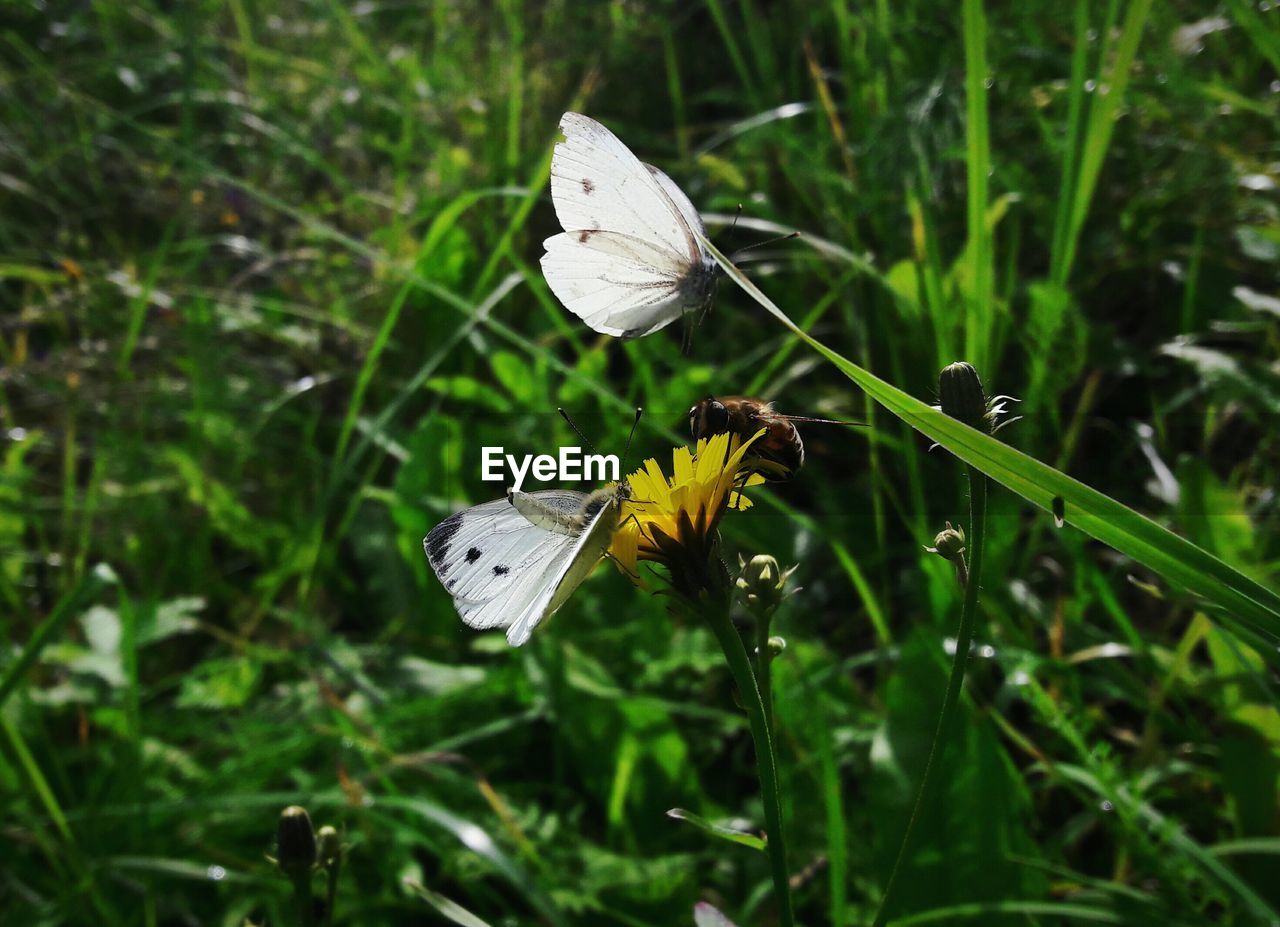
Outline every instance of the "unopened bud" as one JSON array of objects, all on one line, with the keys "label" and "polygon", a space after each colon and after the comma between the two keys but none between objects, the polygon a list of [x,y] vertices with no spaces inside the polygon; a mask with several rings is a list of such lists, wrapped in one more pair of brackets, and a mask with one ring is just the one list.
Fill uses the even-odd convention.
[{"label": "unopened bud", "polygon": [[283,873],[293,878],[309,873],[317,860],[316,836],[309,816],[305,808],[296,805],[288,807],[281,812],[277,828],[277,864]]},{"label": "unopened bud", "polygon": [[748,607],[771,610],[776,607],[783,597],[783,587],[794,569],[782,570],[774,557],[766,554],[762,554],[754,557],[743,566],[735,585],[744,593]]},{"label": "unopened bud", "polygon": [[936,535],[933,547],[927,547],[926,551],[938,554],[948,560],[955,561],[962,558],[965,550],[966,540],[963,528],[954,527],[947,521],[944,530]]},{"label": "unopened bud", "polygon": [[774,557],[766,554],[754,556],[745,566],[737,582],[739,588],[747,589],[776,586],[777,577],[780,571],[779,565]]},{"label": "unopened bud", "polygon": [[941,410],[948,415],[978,430],[989,431],[987,413],[987,399],[978,373],[972,365],[966,362],[957,362],[944,367],[939,376],[939,398]]},{"label": "unopened bud", "polygon": [[338,831],[332,825],[326,825],[321,827],[317,833],[318,851],[319,861],[326,866],[331,865],[340,858],[342,847],[342,842]]},{"label": "unopened bud", "polygon": [[785,651],[787,645],[785,639],[779,636],[772,636],[768,638],[767,644],[770,657],[775,658]]}]

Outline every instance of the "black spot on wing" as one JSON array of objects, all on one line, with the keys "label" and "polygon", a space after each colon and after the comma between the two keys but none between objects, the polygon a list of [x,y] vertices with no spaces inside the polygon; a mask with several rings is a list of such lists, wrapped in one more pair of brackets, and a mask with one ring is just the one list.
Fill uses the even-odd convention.
[{"label": "black spot on wing", "polygon": [[462,516],[460,512],[451,516],[431,530],[424,540],[424,549],[431,565],[441,574],[447,570],[444,560],[447,554],[450,542],[461,526]]},{"label": "black spot on wing", "polygon": [[475,547],[470,547],[465,556],[467,563],[473,563],[480,558],[482,554],[481,550]]},{"label": "black spot on wing", "polygon": [[510,572],[510,568],[503,565],[495,565],[492,569],[493,574],[496,576],[500,576],[505,575]]},{"label": "black spot on wing", "polygon": [[583,177],[581,183],[584,194],[591,195],[595,189],[594,183],[589,179]]}]

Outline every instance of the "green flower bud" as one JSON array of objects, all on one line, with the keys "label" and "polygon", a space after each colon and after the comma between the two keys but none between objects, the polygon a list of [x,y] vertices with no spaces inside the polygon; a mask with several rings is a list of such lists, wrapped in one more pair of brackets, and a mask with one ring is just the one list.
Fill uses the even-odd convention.
[{"label": "green flower bud", "polygon": [[332,825],[325,825],[320,828],[317,834],[319,860],[323,865],[329,866],[339,859],[342,849],[342,842],[338,831]]},{"label": "green flower bud", "polygon": [[989,431],[987,399],[978,373],[972,365],[965,362],[957,362],[944,367],[939,376],[939,391],[940,407],[944,413],[978,430]]},{"label": "green flower bud", "polygon": [[783,599],[783,588],[795,567],[783,571],[774,557],[766,554],[761,554],[754,557],[743,565],[735,584],[744,594],[748,607],[772,611]]},{"label": "green flower bud", "polygon": [[317,861],[317,847],[315,833],[308,813],[304,807],[294,805],[288,807],[281,812],[277,828],[277,864],[282,872],[293,879],[309,873]]},{"label": "green flower bud", "polygon": [[963,528],[955,527],[948,521],[944,530],[937,534],[934,541],[934,546],[925,548],[929,552],[938,554],[948,560],[955,561],[963,558],[966,542],[965,534]]},{"label": "green flower bud", "polygon": [[785,639],[779,636],[772,636],[768,638],[767,644],[769,652],[771,658],[775,658],[785,651],[787,645]]},{"label": "green flower bud", "polygon": [[775,587],[780,568],[775,558],[765,553],[754,557],[746,563],[737,581],[738,587],[744,589],[766,588]]}]

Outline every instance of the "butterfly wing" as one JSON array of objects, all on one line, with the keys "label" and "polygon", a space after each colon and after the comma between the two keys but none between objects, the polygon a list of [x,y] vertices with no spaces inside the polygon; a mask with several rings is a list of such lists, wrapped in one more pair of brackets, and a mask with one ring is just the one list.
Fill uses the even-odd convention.
[{"label": "butterfly wing", "polygon": [[633,337],[654,332],[676,320],[689,308],[692,301],[685,298],[681,288],[686,271],[674,265],[659,248],[638,238],[616,232],[584,231],[553,236],[544,242],[545,253],[541,261],[544,277],[560,302],[595,331],[619,337]]},{"label": "butterfly wing", "polygon": [[508,625],[542,590],[537,582],[548,564],[572,548],[575,537],[549,531],[530,523],[505,498],[458,512],[435,527],[424,540],[424,549],[431,567],[452,598],[460,616],[468,626],[479,629]]},{"label": "butterfly wing", "polygon": [[[521,646],[538,623],[557,609],[590,572],[608,547],[608,537],[599,545],[600,512],[581,533],[561,533],[530,523],[506,498],[476,506],[453,515],[432,530],[424,540],[424,549],[431,567],[454,600],[455,607],[466,626],[478,629],[506,627],[510,644]],[[530,495],[568,516],[579,508],[585,496],[581,493],[554,490]],[[586,563],[583,555],[598,547],[598,552]],[[572,587],[566,587],[566,579],[573,579]]]},{"label": "butterfly wing", "polygon": [[508,627],[507,640],[513,646],[519,646],[527,641],[533,630],[543,619],[555,613],[591,573],[607,551],[617,525],[618,507],[612,499],[596,513],[566,553],[550,564],[543,578],[544,597],[530,604]]},{"label": "butterfly wing", "polygon": [[[626,234],[669,251],[671,261],[688,264],[701,255],[699,245],[680,208],[672,199],[661,181],[607,127],[579,113],[565,113],[559,125],[565,139],[555,146],[551,168],[551,193],[557,217],[566,232],[599,229]],[[676,186],[662,175],[670,187]]]},{"label": "butterfly wing", "polygon": [[566,113],[559,124],[566,139],[557,145],[552,159],[551,192],[557,216],[565,232],[547,239],[541,266],[548,284],[564,305],[596,331],[621,337],[636,337],[658,330],[705,301],[706,287],[689,283],[693,277],[700,281],[711,271],[693,229],[702,230],[702,223],[690,201],[664,173],[642,162],[604,126],[581,114]]},{"label": "butterfly wing", "polygon": [[[645,166],[668,197],[681,216],[687,228],[697,230],[705,235],[705,227],[697,210],[684,192],[664,172],[650,164],[645,164]],[[695,253],[701,257],[704,250],[696,237],[691,235],[690,240]]]}]

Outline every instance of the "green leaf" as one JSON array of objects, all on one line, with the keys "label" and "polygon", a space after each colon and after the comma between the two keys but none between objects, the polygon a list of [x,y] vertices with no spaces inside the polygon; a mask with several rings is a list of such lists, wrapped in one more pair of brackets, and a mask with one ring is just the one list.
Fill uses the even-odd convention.
[{"label": "green leaf", "polygon": [[764,851],[767,845],[765,840],[755,835],[724,825],[714,823],[692,812],[679,808],[674,808],[667,811],[667,816],[674,819],[688,822],[704,832],[713,836],[754,849]]},{"label": "green leaf", "polygon": [[262,665],[248,656],[207,659],[192,672],[183,677],[176,704],[181,708],[231,709],[243,707],[253,696],[262,673]]},{"label": "green leaf", "polygon": [[1280,595],[1246,576],[1204,550],[1117,501],[982,432],[970,428],[872,374],[827,347],[801,329],[702,235],[700,240],[728,275],[747,293],[803,341],[823,355],[885,408],[959,458],[1047,512],[1060,511],[1064,521],[1203,599],[1236,620],[1280,641]]},{"label": "green leaf", "polygon": [[72,590],[59,601],[51,613],[37,628],[28,641],[20,656],[0,673],[0,707],[14,690],[47,645],[55,639],[68,619],[75,615],[81,606],[94,598],[109,585],[114,585],[117,579],[113,571],[106,564],[99,564],[89,571]]}]

